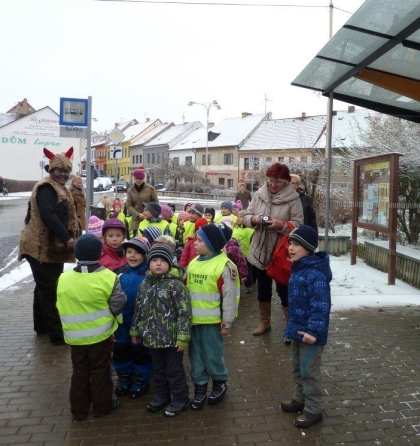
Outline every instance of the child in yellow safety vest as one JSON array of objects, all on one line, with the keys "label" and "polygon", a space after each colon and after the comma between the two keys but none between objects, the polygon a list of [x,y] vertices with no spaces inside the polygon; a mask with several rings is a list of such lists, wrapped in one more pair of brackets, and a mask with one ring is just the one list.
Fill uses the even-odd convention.
[{"label": "child in yellow safety vest", "polygon": [[189,263],[187,271],[187,287],[190,293],[192,309],[192,327],[191,340],[189,348],[190,369],[191,379],[195,386],[194,398],[191,404],[192,409],[197,410],[202,408],[207,398],[207,390],[208,382],[212,379],[212,389],[208,397],[208,404],[218,404],[223,398],[227,390],[228,369],[225,364],[223,356],[224,344],[223,337],[230,333],[232,324],[236,317],[240,294],[240,284],[239,275],[236,267],[229,259],[222,249],[232,236],[232,229],[224,224],[207,224],[197,230],[195,245],[198,256]]}]

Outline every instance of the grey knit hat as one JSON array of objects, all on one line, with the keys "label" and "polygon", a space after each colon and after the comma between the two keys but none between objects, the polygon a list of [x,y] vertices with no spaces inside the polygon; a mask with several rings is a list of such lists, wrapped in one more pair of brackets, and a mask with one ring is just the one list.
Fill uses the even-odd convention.
[{"label": "grey knit hat", "polygon": [[188,212],[192,213],[193,212],[201,217],[203,217],[204,213],[204,207],[200,204],[196,203],[198,204],[193,204],[191,208],[190,208]]},{"label": "grey knit hat", "polygon": [[155,258],[161,258],[165,260],[169,265],[171,268],[172,266],[172,261],[174,253],[174,251],[169,247],[171,246],[161,243],[155,243],[151,248],[148,254],[147,259],[148,264],[149,266],[151,260]]},{"label": "grey knit hat", "polygon": [[152,214],[155,218],[158,218],[161,213],[161,206],[159,202],[149,202],[143,204],[145,208],[147,208]]}]

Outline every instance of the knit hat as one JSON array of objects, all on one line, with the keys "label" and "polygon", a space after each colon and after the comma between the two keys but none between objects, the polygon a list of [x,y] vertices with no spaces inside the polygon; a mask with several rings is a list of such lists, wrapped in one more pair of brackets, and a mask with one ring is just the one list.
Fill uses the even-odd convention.
[{"label": "knit hat", "polygon": [[196,231],[201,227],[208,224],[208,222],[206,218],[200,217],[195,222],[195,231]]},{"label": "knit hat", "polygon": [[237,200],[233,205],[233,209],[235,209],[239,211],[243,210],[243,206],[241,201],[239,200]]},{"label": "knit hat", "polygon": [[135,170],[133,173],[134,178],[139,179],[144,179],[145,177],[145,171],[143,170]]},{"label": "knit hat", "polygon": [[227,201],[223,201],[221,204],[221,208],[226,208],[230,210],[228,211],[232,212],[233,208],[233,204],[232,201],[228,200]]},{"label": "knit hat", "polygon": [[163,219],[166,220],[170,219],[173,215],[174,213],[172,209],[169,205],[165,204],[162,204],[161,207],[161,212],[160,212]]},{"label": "knit hat", "polygon": [[188,202],[184,204],[183,209],[185,212],[187,208],[192,206],[193,204],[189,202]]},{"label": "knit hat", "polygon": [[204,210],[204,214],[206,213],[210,213],[212,216],[212,220],[214,220],[215,216],[215,209],[212,207],[206,207]]},{"label": "knit hat", "polygon": [[70,159],[73,154],[74,149],[72,147],[65,153],[54,154],[46,148],[42,149],[45,155],[50,161],[48,166],[47,164],[44,168],[47,172],[51,172],[53,169],[57,168],[64,169],[70,172],[72,171],[72,162]]},{"label": "knit hat", "polygon": [[312,254],[318,246],[318,236],[316,232],[312,227],[306,225],[302,225],[292,231],[289,237],[289,242],[294,241],[303,247]]},{"label": "knit hat", "polygon": [[224,216],[220,219],[220,223],[224,223],[228,225],[231,229],[233,225],[233,218],[229,216]]},{"label": "knit hat", "polygon": [[144,255],[147,255],[149,251],[150,247],[149,241],[144,237],[135,237],[123,243],[122,246],[123,249],[126,250],[129,248],[132,248]]},{"label": "knit hat", "polygon": [[155,243],[151,248],[148,254],[147,259],[148,264],[149,266],[151,260],[155,258],[162,258],[168,263],[171,268],[172,266],[172,261],[174,253],[173,249],[171,249],[169,245],[162,243]]},{"label": "knit hat", "polygon": [[185,221],[189,221],[190,215],[189,213],[185,211],[181,211],[178,215],[178,220],[182,218]]},{"label": "knit hat", "polygon": [[161,236],[157,237],[153,244],[154,245],[160,243],[165,244],[169,246],[174,250],[176,246],[176,242],[174,238],[172,236],[168,235],[159,235]]},{"label": "knit hat", "polygon": [[112,207],[114,210],[115,212],[115,207],[118,206],[121,208],[122,208],[122,204],[121,201],[117,200],[116,200],[112,203]]},{"label": "knit hat", "polygon": [[88,230],[87,232],[96,236],[97,237],[101,238],[102,236],[102,229],[104,224],[104,220],[103,220],[98,217],[93,215],[89,219],[88,226]]},{"label": "knit hat", "polygon": [[245,216],[247,211],[245,210],[240,210],[237,215],[239,217],[243,217]]},{"label": "knit hat", "polygon": [[158,227],[154,226],[150,226],[141,231],[143,236],[146,237],[150,244],[152,244],[155,240],[158,237],[163,234],[162,233],[161,231]]},{"label": "knit hat", "polygon": [[126,233],[126,227],[124,223],[120,220],[117,218],[111,218],[105,222],[102,228],[102,235],[104,236],[106,232],[107,229],[119,229],[123,231],[124,237]]},{"label": "knit hat", "polygon": [[206,245],[212,252],[219,253],[221,250],[232,237],[232,229],[225,224],[221,223],[222,224],[209,224],[202,227],[196,232],[202,239]]},{"label": "knit hat", "polygon": [[150,211],[155,218],[157,218],[160,216],[161,212],[161,206],[159,202],[146,202],[148,203],[143,203],[143,206]]},{"label": "knit hat", "polygon": [[103,244],[95,235],[87,233],[78,238],[75,244],[74,253],[75,251],[75,257],[80,261],[96,261],[100,258],[102,250]]},{"label": "knit hat", "polygon": [[193,204],[189,211],[191,213],[193,212],[201,217],[203,217],[204,212],[204,208],[201,204],[195,203],[197,204]]}]

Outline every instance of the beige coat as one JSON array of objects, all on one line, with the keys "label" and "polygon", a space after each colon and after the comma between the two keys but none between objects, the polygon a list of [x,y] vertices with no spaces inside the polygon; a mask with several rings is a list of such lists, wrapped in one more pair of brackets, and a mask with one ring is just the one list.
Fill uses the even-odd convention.
[{"label": "beige coat", "polygon": [[82,230],[86,230],[85,220],[86,204],[86,196],[84,190],[75,187],[71,187],[70,190],[72,194],[74,201],[76,205],[77,215],[78,216],[81,227]]},{"label": "beige coat", "polygon": [[266,269],[278,240],[278,236],[285,235],[290,229],[285,225],[283,229],[277,232],[267,230],[267,227],[262,225],[254,225],[250,222],[253,215],[267,215],[275,219],[292,222],[296,227],[303,224],[303,211],[299,195],[295,190],[293,185],[289,183],[278,193],[274,197],[271,193],[267,183],[256,192],[248,208],[244,217],[244,225],[255,229],[247,259],[253,265],[260,269]]},{"label": "beige coat", "polygon": [[138,230],[141,219],[140,213],[141,214],[143,210],[143,203],[152,202],[158,202],[159,200],[156,192],[153,186],[152,186],[147,183],[143,183],[143,187],[138,193],[135,186],[130,187],[127,192],[127,197],[126,204],[127,210],[132,216],[132,230]]}]

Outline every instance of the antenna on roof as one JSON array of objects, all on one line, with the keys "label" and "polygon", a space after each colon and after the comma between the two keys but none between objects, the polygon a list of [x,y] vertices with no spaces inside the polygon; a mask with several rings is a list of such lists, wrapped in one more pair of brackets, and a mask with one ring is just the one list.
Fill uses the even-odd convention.
[{"label": "antenna on roof", "polygon": [[264,112],[266,115],[267,111],[267,102],[274,102],[269,99],[268,98],[266,93],[265,92],[264,103]]}]

